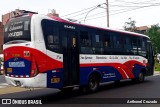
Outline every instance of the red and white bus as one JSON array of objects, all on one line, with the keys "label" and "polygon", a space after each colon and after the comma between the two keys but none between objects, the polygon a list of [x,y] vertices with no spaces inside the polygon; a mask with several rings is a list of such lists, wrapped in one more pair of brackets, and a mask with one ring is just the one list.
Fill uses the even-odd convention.
[{"label": "red and white bus", "polygon": [[99,28],[91,26],[74,23],[70,22],[54,16],[48,16],[36,14],[30,15],[24,15],[19,17],[13,18],[5,25],[4,34],[4,43],[3,47],[4,51],[4,60],[5,76],[7,83],[16,86],[33,88],[36,87],[57,88],[60,89],[71,89],[74,87],[80,87],[80,89],[86,89],[92,91],[96,91],[98,88],[100,83],[112,81],[118,81],[126,79],[131,79],[136,80],[140,82],[144,81],[145,76],[153,75],[154,58],[153,55],[152,46],[149,37],[145,35],[123,31],[110,29],[111,28]]}]

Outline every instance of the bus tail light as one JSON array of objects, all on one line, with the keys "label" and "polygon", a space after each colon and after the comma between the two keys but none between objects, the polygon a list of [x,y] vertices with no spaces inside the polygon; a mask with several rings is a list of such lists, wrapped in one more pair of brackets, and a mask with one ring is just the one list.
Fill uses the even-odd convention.
[{"label": "bus tail light", "polygon": [[24,51],[24,57],[30,57],[30,52],[28,51]]},{"label": "bus tail light", "polygon": [[36,70],[31,70],[31,75],[29,76],[33,77],[37,75],[38,74],[38,70],[34,69]]},{"label": "bus tail light", "polygon": [[38,68],[36,63],[35,58],[32,57],[31,72],[30,75],[32,77],[36,76],[39,72],[38,73]]}]

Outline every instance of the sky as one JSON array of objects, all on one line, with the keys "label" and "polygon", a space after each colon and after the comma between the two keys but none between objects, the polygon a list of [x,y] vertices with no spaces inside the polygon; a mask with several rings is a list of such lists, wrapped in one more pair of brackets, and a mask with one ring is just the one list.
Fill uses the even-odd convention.
[{"label": "sky", "polygon": [[[59,13],[60,17],[64,18],[65,19],[69,18],[77,20],[82,23],[88,24],[89,25],[93,25],[101,27],[107,27],[106,9],[106,5],[102,3],[106,3],[106,0],[4,0],[4,1],[0,3],[0,21],[2,20],[1,15],[2,15],[15,10],[16,9],[27,10],[37,12],[40,14],[46,14],[52,10],[53,9],[55,9],[57,13]],[[159,12],[160,8],[160,0],[109,0],[109,14],[110,14],[109,18],[109,22],[110,28],[121,29],[123,29],[124,23],[129,21],[128,18],[132,18],[130,19],[136,21],[136,26],[145,26],[152,25],[160,23],[160,16]],[[100,4],[101,4],[100,7],[96,7]],[[83,10],[85,11],[80,11]]]}]

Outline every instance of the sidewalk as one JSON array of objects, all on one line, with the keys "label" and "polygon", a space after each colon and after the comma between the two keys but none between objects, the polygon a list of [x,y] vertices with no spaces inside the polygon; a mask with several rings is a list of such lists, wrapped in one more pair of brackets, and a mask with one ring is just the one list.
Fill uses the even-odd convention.
[{"label": "sidewalk", "polygon": [[153,77],[154,76],[159,76],[160,75],[160,71],[154,71]]},{"label": "sidewalk", "polygon": [[160,71],[154,71],[154,75],[156,72],[156,74],[160,74]]},{"label": "sidewalk", "polygon": [[[24,88],[11,86],[7,86],[9,87],[1,88],[0,91],[0,95],[5,94],[13,93],[18,92],[26,91],[30,91],[30,89],[28,88]],[[34,90],[43,89],[41,88],[35,88]],[[32,90],[33,90],[33,89],[32,88]]]}]

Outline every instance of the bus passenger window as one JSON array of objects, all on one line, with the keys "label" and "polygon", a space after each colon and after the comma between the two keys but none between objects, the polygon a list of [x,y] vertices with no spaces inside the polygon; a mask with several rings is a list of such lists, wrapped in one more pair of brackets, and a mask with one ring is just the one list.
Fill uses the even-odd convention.
[{"label": "bus passenger window", "polygon": [[96,42],[100,42],[100,36],[99,35],[95,35],[95,38]]},{"label": "bus passenger window", "polygon": [[59,42],[59,37],[57,36],[50,35],[46,38],[48,39],[48,44],[58,44]]},{"label": "bus passenger window", "polygon": [[81,53],[85,54],[89,54],[93,53],[93,51],[91,45],[91,38],[88,32],[86,31],[80,31],[80,41]]},{"label": "bus passenger window", "polygon": [[143,38],[142,41],[142,50],[141,55],[144,57],[146,57],[146,39]]},{"label": "bus passenger window", "polygon": [[118,35],[116,32],[115,34],[113,34],[114,47],[115,48],[123,48],[123,42],[122,37],[119,37],[122,35]]},{"label": "bus passenger window", "polygon": [[54,22],[50,20],[47,20],[43,19],[41,25],[42,23],[42,28],[45,42],[46,48],[51,51],[55,52],[60,53],[61,51],[59,40],[59,31],[58,27]]},{"label": "bus passenger window", "polygon": [[107,47],[108,47],[108,41],[106,41],[104,46]]},{"label": "bus passenger window", "polygon": [[104,47],[107,48],[111,47],[111,38],[109,34],[108,35],[104,35],[103,42],[104,43]]},{"label": "bus passenger window", "polygon": [[142,53],[142,43],[141,39],[138,39],[137,43],[138,42],[137,44],[138,54],[139,55],[143,54]]},{"label": "bus passenger window", "polygon": [[137,45],[138,47],[137,39],[136,38],[132,38],[131,40],[132,48],[131,50],[135,56],[136,55],[138,54],[138,50]]},{"label": "bus passenger window", "polygon": [[53,35],[49,35],[47,39],[48,39],[48,43],[51,44],[49,43],[53,43]]}]

